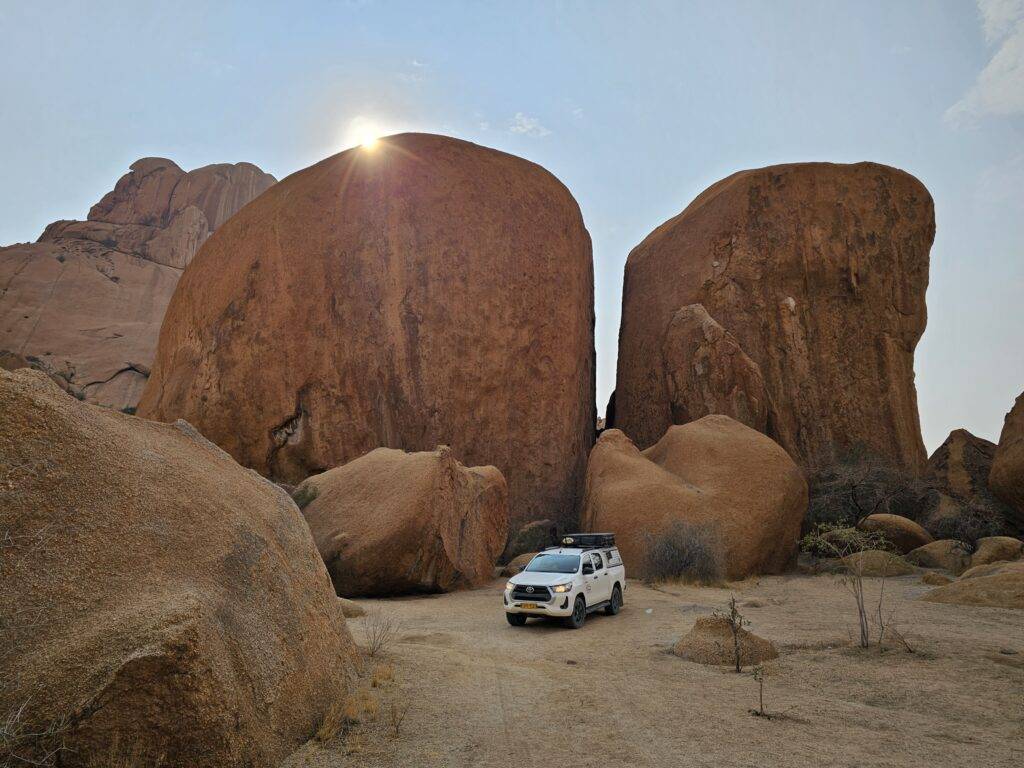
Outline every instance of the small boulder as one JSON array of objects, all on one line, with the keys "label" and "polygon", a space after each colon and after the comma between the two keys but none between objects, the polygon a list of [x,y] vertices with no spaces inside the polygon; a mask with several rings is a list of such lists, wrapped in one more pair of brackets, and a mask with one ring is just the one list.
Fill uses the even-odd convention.
[{"label": "small boulder", "polygon": [[794,563],[801,523],[807,508],[807,485],[802,472],[779,445],[763,434],[724,415],[710,415],[685,425],[672,426],[657,443],[641,453],[622,431],[613,429],[603,432],[590,456],[582,517],[584,531],[615,531],[618,545],[633,576],[649,576],[648,554],[653,540],[670,535],[681,526],[705,536],[710,550],[714,550],[724,578],[739,579],[758,573],[779,573]]},{"label": "small boulder", "polygon": [[[735,662],[734,639],[729,620],[723,616],[714,615],[698,617],[692,629],[675,644],[672,649],[673,654],[683,659],[701,664],[719,666],[732,666]],[[740,650],[740,666],[749,666],[759,664],[778,657],[778,651],[772,642],[752,633],[741,627],[738,631]]]},{"label": "small boulder", "polygon": [[866,550],[849,555],[841,559],[841,564],[849,571],[868,577],[887,577],[907,575],[915,572],[915,568],[903,559],[889,552],[882,550]]},{"label": "small boulder", "polygon": [[[954,582],[931,591],[920,598],[928,602],[979,606],[1010,609],[1024,609],[1024,565],[1017,563],[1006,563],[981,573],[977,572],[969,578],[961,578]],[[987,568],[997,564],[990,564],[980,568]]]},{"label": "small boulder", "polygon": [[971,555],[969,565],[972,567],[1000,561],[1011,561],[1020,559],[1024,550],[1024,542],[1016,538],[1005,536],[993,536],[980,539],[976,551]]},{"label": "small boulder", "polygon": [[943,574],[932,571],[928,571],[922,576],[921,581],[922,584],[933,586],[940,586],[951,583],[953,579]]},{"label": "small boulder", "polygon": [[901,554],[906,554],[912,550],[930,543],[935,539],[919,524],[907,518],[892,514],[871,514],[859,521],[857,527],[860,531],[871,532],[878,532],[888,540]]},{"label": "small boulder", "polygon": [[381,596],[442,591],[482,585],[493,578],[493,566],[505,545],[508,523],[508,491],[503,475],[494,467],[466,467],[456,460],[447,446],[439,446],[435,451],[410,453],[382,447],[346,464],[306,479],[294,494],[310,500],[301,509],[340,597]]},{"label": "small boulder", "polygon": [[521,572],[538,553],[536,552],[528,552],[515,556],[501,571],[502,577],[511,577]]},{"label": "small boulder", "polygon": [[355,601],[342,597],[337,598],[343,614],[347,618],[356,618],[365,615],[365,609]]},{"label": "small boulder", "polygon": [[960,580],[992,575],[997,573],[1004,572],[1012,573],[1019,572],[1024,572],[1024,562],[1020,561],[997,561],[973,566],[964,571],[959,577]]},{"label": "small boulder", "polygon": [[968,558],[962,550],[959,542],[949,539],[945,539],[933,542],[914,549],[905,555],[905,559],[911,564],[927,568],[939,568],[955,573],[962,571],[967,566]]}]

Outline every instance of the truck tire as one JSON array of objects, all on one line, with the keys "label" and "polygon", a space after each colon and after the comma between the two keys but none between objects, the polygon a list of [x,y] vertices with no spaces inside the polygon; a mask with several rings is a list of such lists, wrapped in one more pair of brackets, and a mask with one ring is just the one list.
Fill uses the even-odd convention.
[{"label": "truck tire", "polygon": [[520,614],[506,613],[506,618],[509,624],[513,626],[525,626],[528,617],[524,614]]},{"label": "truck tire", "polygon": [[586,604],[582,595],[577,595],[574,604],[572,615],[565,619],[565,625],[570,628],[574,629],[578,629],[582,627],[585,621],[586,615]]},{"label": "truck tire", "polygon": [[610,616],[618,614],[623,603],[621,589],[619,585],[615,585],[613,589],[609,603],[604,610],[605,614]]}]

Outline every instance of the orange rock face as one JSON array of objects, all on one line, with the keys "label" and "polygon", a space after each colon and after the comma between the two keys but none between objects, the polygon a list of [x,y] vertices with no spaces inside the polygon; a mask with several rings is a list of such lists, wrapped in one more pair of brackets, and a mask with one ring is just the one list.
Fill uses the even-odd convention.
[{"label": "orange rock face", "polygon": [[648,553],[653,539],[671,532],[675,523],[687,524],[689,530],[701,533],[720,556],[721,575],[736,580],[753,574],[782,572],[796,555],[801,522],[807,509],[808,489],[801,470],[780,446],[764,435],[724,415],[712,415],[681,426],[672,426],[655,445],[642,452],[619,430],[613,429],[603,432],[590,456],[582,524],[585,531],[613,531],[623,558],[634,575],[647,576]]},{"label": "orange rock face", "polygon": [[1018,528],[1024,528],[1024,393],[1017,399],[1011,411],[1007,414],[993,461],[989,477],[989,485],[993,493],[1008,506],[1015,517],[1013,521]]},{"label": "orange rock face", "polygon": [[57,735],[65,742],[62,766],[111,765],[112,743],[142,752],[138,764],[176,766],[275,766],[311,736],[335,696],[343,696],[350,683],[356,651],[325,568],[298,509],[284,491],[236,463],[187,424],[157,424],[81,402],[58,389],[41,371],[0,372],[0,535],[3,547],[0,585],[0,712],[23,710],[20,724],[26,734],[44,732],[52,722],[75,724]]},{"label": "orange rock face", "polygon": [[826,465],[858,448],[917,472],[924,466],[925,453],[919,427],[912,355],[926,323],[925,300],[930,248],[934,235],[934,207],[928,191],[912,175],[870,162],[853,165],[807,163],[740,172],[711,186],[678,216],[661,225],[630,253],[626,266],[614,422],[644,448],[659,439],[673,420],[672,387],[687,389],[678,380],[680,369],[667,370],[662,345],[675,313],[683,307],[700,303],[760,369],[768,398],[767,432],[804,466]]},{"label": "orange rock face", "polygon": [[150,157],[133,163],[131,171],[90,212],[88,221],[59,221],[49,225],[37,243],[0,247],[0,348],[22,356],[33,366],[63,379],[69,389],[88,401],[117,408],[134,407],[140,397],[152,363],[162,317],[182,271],[211,232],[240,207],[274,183],[274,178],[248,163],[212,165],[186,173],[170,160]]},{"label": "orange rock face", "polygon": [[240,212],[210,238],[188,269],[169,307],[152,376],[140,405],[140,413],[162,421],[184,417],[243,463],[270,477],[293,483],[382,446],[416,451],[448,443],[462,463],[497,466],[508,481],[513,525],[545,517],[572,521],[594,428],[593,278],[590,242],[576,202],[561,183],[541,167],[509,155],[447,137],[405,133],[381,141],[375,150],[351,149],[290,176]]},{"label": "orange rock face", "polygon": [[410,453],[381,447],[347,464],[307,479],[296,491],[296,498],[313,498],[302,510],[339,596],[347,597],[396,595],[421,592],[438,592],[484,585],[494,577],[494,565],[506,542],[508,521],[508,496],[506,482],[496,467],[464,467],[445,445],[435,451]]}]

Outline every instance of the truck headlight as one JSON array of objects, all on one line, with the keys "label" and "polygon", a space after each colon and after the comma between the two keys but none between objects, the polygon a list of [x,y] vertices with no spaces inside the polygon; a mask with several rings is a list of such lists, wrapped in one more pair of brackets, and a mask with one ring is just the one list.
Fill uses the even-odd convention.
[{"label": "truck headlight", "polygon": [[510,581],[506,583],[506,585],[505,590],[510,591],[514,589],[515,585],[513,582]]},{"label": "truck headlight", "polygon": [[556,593],[563,593],[571,591],[573,586],[572,582],[566,582],[568,583],[559,584],[552,587],[552,591]]}]

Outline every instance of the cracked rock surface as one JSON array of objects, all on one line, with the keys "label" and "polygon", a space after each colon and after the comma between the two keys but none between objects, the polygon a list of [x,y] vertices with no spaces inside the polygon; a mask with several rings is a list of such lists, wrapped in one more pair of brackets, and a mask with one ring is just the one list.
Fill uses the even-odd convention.
[{"label": "cracked rock surface", "polygon": [[88,401],[120,409],[135,407],[149,374],[162,316],[183,270],[205,239],[239,208],[273,184],[275,179],[249,163],[211,165],[188,172],[164,158],[143,158],[90,211],[87,221],[58,221],[49,225],[36,243],[17,244],[0,249],[0,349],[29,360],[30,365],[62,379],[70,391]]},{"label": "cracked rock surface", "polygon": [[[933,201],[926,188],[908,173],[876,163],[839,164],[801,163],[739,172],[709,187],[680,214],[661,225],[630,253],[626,265],[613,424],[644,448],[656,442],[674,421],[673,393],[691,391],[683,366],[667,370],[664,343],[673,317],[680,308],[700,303],[759,369],[767,396],[768,413],[765,431],[806,468],[826,466],[855,450],[874,455],[914,472],[922,471],[926,458],[919,425],[913,367],[914,351],[926,325],[925,293],[928,281],[929,252],[935,233]],[[719,377],[734,390],[736,374]],[[718,401],[735,404],[735,398],[719,393]]]}]

